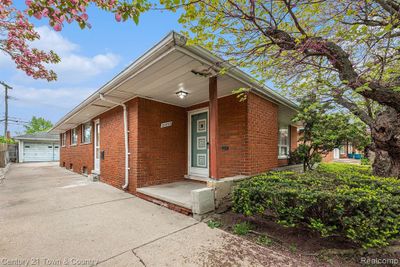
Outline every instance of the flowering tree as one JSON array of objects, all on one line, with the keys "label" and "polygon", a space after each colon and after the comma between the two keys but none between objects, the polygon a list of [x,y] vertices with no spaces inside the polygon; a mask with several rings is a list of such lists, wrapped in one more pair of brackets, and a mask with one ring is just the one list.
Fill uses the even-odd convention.
[{"label": "flowering tree", "polygon": [[13,0],[0,0],[0,50],[8,54],[15,63],[18,69],[20,69],[30,76],[36,79],[45,79],[49,81],[56,80],[57,76],[53,71],[48,69],[48,64],[58,63],[60,59],[53,51],[47,52],[30,47],[30,42],[40,38],[33,25],[29,20],[32,15],[37,19],[47,19],[54,30],[61,31],[65,23],[69,23],[76,22],[82,29],[90,26],[88,20],[89,16],[86,12],[89,5],[94,5],[100,9],[115,13],[115,19],[118,21],[132,19],[137,23],[139,18],[140,13],[148,9],[150,5],[147,1],[139,0],[128,2],[116,0],[25,0],[26,10],[18,10],[13,4]]},{"label": "flowering tree", "polygon": [[[352,112],[370,127],[373,143],[372,147],[376,154],[373,166],[376,175],[400,177],[400,58],[400,4],[398,0],[251,0],[246,1],[224,0],[184,0],[181,4],[185,8],[179,20],[187,27],[187,35],[192,37],[192,41],[214,50],[235,66],[248,68],[259,79],[272,79],[277,85],[298,96],[307,91],[317,89],[319,95]],[[176,1],[164,0],[167,7],[173,7]]]}]

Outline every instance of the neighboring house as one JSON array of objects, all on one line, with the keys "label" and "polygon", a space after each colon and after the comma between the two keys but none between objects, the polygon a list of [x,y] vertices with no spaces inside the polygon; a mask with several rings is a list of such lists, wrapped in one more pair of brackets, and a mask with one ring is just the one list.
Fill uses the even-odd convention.
[{"label": "neighboring house", "polygon": [[[291,119],[296,113],[296,105],[273,91],[258,84],[244,72],[224,64],[227,68],[226,73],[215,78],[213,68],[222,60],[199,46],[187,46],[183,37],[173,32],[67,114],[52,128],[52,132],[61,134],[61,152],[60,165],[79,173],[99,175],[101,181],[141,196],[146,195],[145,187],[192,179],[203,181],[221,181],[227,177],[241,177],[257,174],[286,164],[290,150],[297,147],[297,127],[291,124]],[[231,92],[239,88],[251,88],[245,101],[241,101]]]},{"label": "neighboring house", "polygon": [[324,162],[328,162],[340,159],[349,158],[349,156],[352,157],[352,154],[359,154],[357,155],[363,154],[363,152],[358,150],[353,147],[352,143],[346,143],[335,149],[327,154],[323,159]]},{"label": "neighboring house", "polygon": [[18,141],[18,162],[36,162],[57,161],[59,160],[60,148],[60,138],[58,134],[53,134],[45,132],[39,132],[37,133],[20,135],[13,138]]}]

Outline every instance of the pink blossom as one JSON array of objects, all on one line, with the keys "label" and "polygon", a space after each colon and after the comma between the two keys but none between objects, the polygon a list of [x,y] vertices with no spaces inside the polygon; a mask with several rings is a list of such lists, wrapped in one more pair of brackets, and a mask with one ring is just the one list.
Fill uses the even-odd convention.
[{"label": "pink blossom", "polygon": [[42,18],[42,14],[40,13],[34,13],[33,16],[38,19],[40,20]]},{"label": "pink blossom", "polygon": [[54,25],[53,28],[55,31],[61,31],[62,27],[61,24],[58,23]]},{"label": "pink blossom", "polygon": [[[64,21],[70,23],[77,20],[82,26],[90,28],[89,17],[86,11],[87,7],[91,4],[95,5],[100,8],[108,10],[115,13],[115,19],[119,22],[123,19],[121,13],[130,17],[137,16],[137,7],[135,3],[129,1],[107,0],[71,0],[67,1],[57,0],[24,0],[27,9],[23,11],[13,6],[13,0],[0,0],[0,27],[5,30],[5,34],[1,40],[3,44],[1,48],[7,52],[15,63],[17,68],[36,79],[44,79],[51,81],[56,79],[56,74],[52,71],[47,69],[47,64],[58,63],[59,57],[53,52],[46,52],[30,47],[30,43],[40,38],[33,25],[28,19],[30,14],[37,19],[42,19],[46,18],[55,31],[62,31]],[[70,3],[65,6],[65,2]]]},{"label": "pink blossom", "polygon": [[121,21],[121,14],[117,13],[116,12],[115,17],[116,21],[119,22]]},{"label": "pink blossom", "polygon": [[48,15],[48,10],[46,7],[44,10],[43,8],[42,15],[42,16],[47,17]]}]

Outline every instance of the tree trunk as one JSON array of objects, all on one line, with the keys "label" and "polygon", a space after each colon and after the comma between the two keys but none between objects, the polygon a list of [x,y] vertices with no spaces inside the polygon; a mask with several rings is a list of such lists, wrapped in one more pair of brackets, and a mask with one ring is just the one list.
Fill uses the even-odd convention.
[{"label": "tree trunk", "polygon": [[374,175],[388,177],[396,177],[400,178],[400,113],[391,108],[388,108],[377,115],[374,125],[372,125],[371,133],[373,144],[373,150],[375,153],[375,159],[373,163],[373,171]]}]

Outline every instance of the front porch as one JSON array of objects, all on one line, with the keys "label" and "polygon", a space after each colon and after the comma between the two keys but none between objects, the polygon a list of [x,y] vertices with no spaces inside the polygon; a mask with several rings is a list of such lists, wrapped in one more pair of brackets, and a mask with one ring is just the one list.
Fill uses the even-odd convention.
[{"label": "front porch", "polygon": [[137,191],[138,192],[163,201],[169,202],[176,205],[192,210],[193,205],[191,191],[207,187],[206,184],[198,182],[190,181],[178,181],[180,182],[175,182],[157,185],[146,187],[138,188]]},{"label": "front porch", "polygon": [[164,205],[164,203],[170,208],[170,203],[179,208],[184,208],[183,213],[199,215],[214,211],[215,207],[215,201],[214,188],[209,188],[206,183],[190,180],[181,181],[145,187],[136,189],[138,193],[146,196],[146,199],[158,204]]}]

